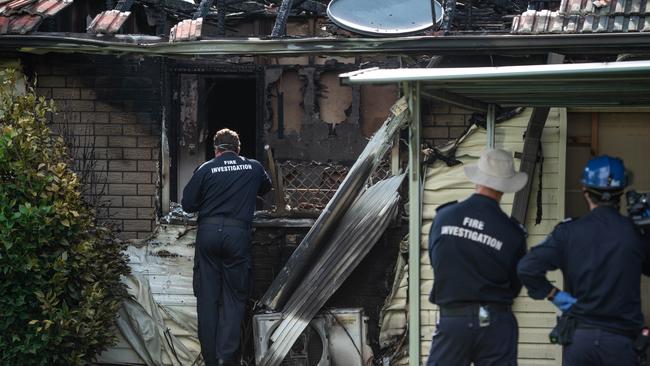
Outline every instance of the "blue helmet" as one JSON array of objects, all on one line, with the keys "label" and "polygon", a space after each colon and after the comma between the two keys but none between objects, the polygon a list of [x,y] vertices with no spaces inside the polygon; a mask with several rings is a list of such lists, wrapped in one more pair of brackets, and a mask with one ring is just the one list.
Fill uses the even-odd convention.
[{"label": "blue helmet", "polygon": [[590,160],[584,169],[583,176],[581,181],[584,186],[596,190],[623,190],[627,185],[627,177],[624,165],[621,159],[605,155],[601,155]]}]

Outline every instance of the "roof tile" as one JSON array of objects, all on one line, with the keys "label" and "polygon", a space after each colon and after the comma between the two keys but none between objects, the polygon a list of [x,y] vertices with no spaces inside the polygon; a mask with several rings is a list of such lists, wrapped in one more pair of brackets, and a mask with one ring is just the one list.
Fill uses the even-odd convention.
[{"label": "roof tile", "polygon": [[641,6],[642,0],[632,0],[630,8],[630,13],[635,14],[639,14],[641,10]]},{"label": "roof tile", "polygon": [[562,0],[559,9],[555,12],[527,10],[513,20],[511,33],[519,34],[542,33],[577,33],[600,32],[635,32],[641,30],[646,30],[647,19],[650,19],[650,0],[620,0],[613,2],[609,0]]},{"label": "roof tile", "polygon": [[9,27],[8,33],[17,34],[25,34],[29,32],[34,28],[40,23],[42,19],[40,16],[28,15],[20,15],[18,16],[12,17],[10,22]]},{"label": "roof tile", "polygon": [[117,33],[122,26],[130,16],[131,12],[121,12],[117,10],[109,10],[100,13],[96,16],[91,23],[88,28],[88,32],[93,33],[113,34]]}]

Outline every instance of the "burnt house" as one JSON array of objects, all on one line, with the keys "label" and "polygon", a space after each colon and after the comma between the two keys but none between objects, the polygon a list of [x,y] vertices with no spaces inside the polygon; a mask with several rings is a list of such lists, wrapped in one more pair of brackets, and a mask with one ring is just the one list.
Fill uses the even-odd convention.
[{"label": "burnt house", "polygon": [[[650,44],[649,4],[645,0],[479,1],[444,1],[432,12],[429,26],[409,33],[373,34],[356,31],[327,15],[329,0],[275,1],[97,0],[0,0],[0,53],[2,64],[18,69],[36,84],[38,94],[54,99],[60,112],[51,117],[54,128],[63,133],[80,160],[89,160],[88,198],[98,205],[99,216],[117,227],[122,238],[148,250],[130,253],[136,268],[180,268],[177,272],[192,272],[187,260],[192,251],[192,224],[174,205],[195,168],[212,155],[211,135],[223,126],[237,130],[242,138],[242,154],[262,161],[275,177],[275,190],[261,201],[254,225],[255,299],[260,299],[328,204],[368,142],[390,114],[391,107],[405,92],[401,82],[374,84],[342,84],[338,75],[362,69],[459,68],[646,60],[643,50]],[[553,221],[581,213],[575,173],[591,154],[605,152],[624,157],[637,171],[637,190],[650,190],[639,156],[648,156],[648,108],[641,90],[632,107],[612,102],[613,95],[598,94],[599,103],[585,101],[567,106],[558,87],[527,92],[522,85],[522,92],[557,97],[543,105],[557,106],[545,120],[550,135],[541,139],[550,152],[545,161],[543,180],[542,226],[529,227],[536,241],[550,231]],[[417,363],[426,353],[436,311],[425,301],[430,279],[423,272],[419,340],[409,344],[406,326],[407,300],[398,296],[407,248],[401,241],[408,230],[407,210],[403,208],[376,244],[327,304],[327,308],[362,308],[369,318],[367,340],[377,364],[385,358],[396,364]],[[419,148],[438,147],[474,131],[472,125],[487,126],[488,113],[479,82],[472,93],[424,91],[419,106]],[[533,304],[523,293],[518,318],[522,327],[520,354],[522,364],[555,365],[560,358],[559,349],[548,344],[546,336],[555,311],[549,306]],[[186,315],[194,305],[186,277],[165,273],[149,277],[151,293],[162,306]],[[373,182],[404,172],[408,164],[408,135],[404,130],[369,180]],[[508,95],[492,104],[505,107],[496,111],[496,120],[507,120],[503,141],[518,140],[517,152],[522,153],[528,112],[508,110]],[[148,361],[125,340],[100,361],[179,364],[170,356]],[[192,352],[192,328],[170,327],[176,338]],[[253,360],[253,335],[243,349],[246,359]],[[382,306],[385,314],[393,310],[397,325],[380,319]],[[633,88],[623,84],[611,86],[611,94]],[[402,188],[403,202],[418,202]],[[598,89],[581,80],[586,94]],[[181,323],[180,318],[162,314],[165,321]],[[440,158],[447,157],[444,149],[431,151]],[[519,105],[539,110],[533,102]]]}]

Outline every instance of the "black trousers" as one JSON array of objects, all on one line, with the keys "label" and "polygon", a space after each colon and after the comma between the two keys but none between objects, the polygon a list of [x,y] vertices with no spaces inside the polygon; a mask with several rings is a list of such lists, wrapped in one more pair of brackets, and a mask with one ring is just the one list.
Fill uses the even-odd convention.
[{"label": "black trousers", "polygon": [[611,365],[622,366],[634,366],[638,365],[638,359],[634,347],[634,341],[629,337],[623,335],[611,333],[600,329],[576,329],[574,334],[572,343],[563,347],[563,356],[564,366],[607,366]]},{"label": "black trousers", "polygon": [[220,360],[233,364],[240,344],[240,327],[245,314],[245,306],[251,290],[251,254],[250,229],[246,227],[231,226],[223,223],[215,224],[199,224],[196,241],[193,282],[194,293],[197,298],[198,332],[202,353],[206,366],[218,365]]},{"label": "black trousers", "polygon": [[477,315],[454,316],[441,316],[432,339],[432,343],[427,366],[468,366],[472,363],[476,366],[513,366],[517,365],[518,324],[514,316],[510,311],[490,313],[490,324],[485,327],[479,327],[479,320]]}]

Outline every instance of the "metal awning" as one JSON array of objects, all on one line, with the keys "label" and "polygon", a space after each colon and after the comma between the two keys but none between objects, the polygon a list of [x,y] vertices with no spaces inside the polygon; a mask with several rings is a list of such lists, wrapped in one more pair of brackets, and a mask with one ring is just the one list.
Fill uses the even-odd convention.
[{"label": "metal awning", "polygon": [[421,94],[443,100],[475,110],[487,110],[487,104],[496,104],[502,106],[543,106],[554,107],[577,106],[650,106],[650,61],[628,61],[624,62],[569,64],[554,64],[515,66],[465,68],[366,69],[340,75],[343,83],[352,84],[409,82],[419,82]]}]

